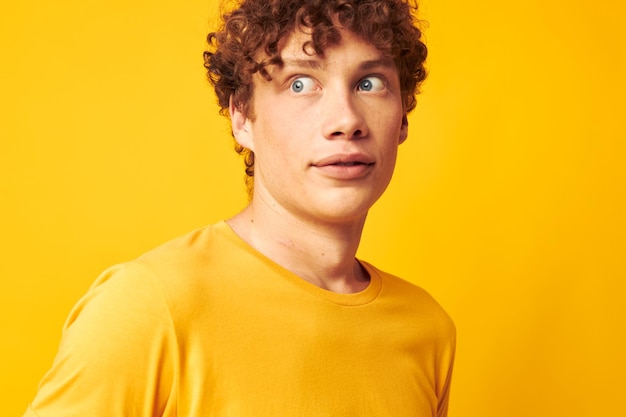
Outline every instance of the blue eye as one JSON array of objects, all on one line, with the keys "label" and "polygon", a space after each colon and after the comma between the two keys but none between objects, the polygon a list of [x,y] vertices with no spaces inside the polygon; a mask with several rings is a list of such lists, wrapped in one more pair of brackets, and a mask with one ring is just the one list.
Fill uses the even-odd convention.
[{"label": "blue eye", "polygon": [[292,82],[290,86],[290,90],[295,93],[304,93],[311,92],[315,88],[315,84],[313,80],[309,77],[299,77]]},{"label": "blue eye", "polygon": [[360,81],[358,85],[358,89],[362,91],[374,92],[383,90],[385,86],[382,80],[377,77],[371,76],[364,79]]}]

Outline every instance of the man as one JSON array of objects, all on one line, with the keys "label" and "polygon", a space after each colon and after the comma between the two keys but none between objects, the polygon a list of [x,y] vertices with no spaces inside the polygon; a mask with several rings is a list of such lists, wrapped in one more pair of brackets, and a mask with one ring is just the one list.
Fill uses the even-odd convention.
[{"label": "man", "polygon": [[211,50],[205,53],[205,63],[224,112],[228,111],[239,152],[244,153],[250,182],[250,205],[231,219],[196,231],[153,250],[138,259],[107,270],[69,315],[58,355],[25,416],[284,416],[446,416],[455,342],[454,327],[449,317],[425,291],[355,258],[367,212],[384,191],[392,176],[398,147],[407,137],[407,112],[414,108],[417,88],[424,77],[423,62],[427,53],[404,0],[245,0],[234,10],[225,14],[223,29],[208,36]]}]

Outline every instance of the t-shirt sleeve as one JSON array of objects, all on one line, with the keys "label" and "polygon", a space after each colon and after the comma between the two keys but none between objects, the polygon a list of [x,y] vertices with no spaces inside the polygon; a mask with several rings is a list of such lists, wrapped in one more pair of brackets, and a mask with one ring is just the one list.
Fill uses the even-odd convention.
[{"label": "t-shirt sleeve", "polygon": [[165,294],[149,272],[141,264],[130,263],[113,267],[101,275],[88,292],[76,305],[66,321],[59,350],[51,368],[40,383],[36,396],[26,412],[25,417],[60,417],[81,416],[100,417],[168,415],[174,403],[176,358],[176,337]]},{"label": "t-shirt sleeve", "polygon": [[451,382],[456,348],[456,329],[452,321],[450,319],[445,334],[447,334],[445,348],[441,356],[441,370],[440,372],[443,377],[443,382],[442,387],[438,396],[439,399],[437,411],[437,417],[448,417],[448,412]]}]

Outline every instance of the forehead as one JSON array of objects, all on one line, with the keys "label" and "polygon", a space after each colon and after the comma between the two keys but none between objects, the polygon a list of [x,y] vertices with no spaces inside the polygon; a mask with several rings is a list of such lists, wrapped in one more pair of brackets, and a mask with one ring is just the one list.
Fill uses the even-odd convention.
[{"label": "forehead", "polygon": [[369,41],[344,28],[338,27],[339,38],[334,42],[327,44],[320,55],[316,54],[312,44],[312,38],[310,32],[307,28],[295,29],[287,36],[283,38],[279,44],[280,66],[294,64],[317,67],[323,67],[330,61],[341,59],[363,62],[373,62],[395,67],[394,61]]}]

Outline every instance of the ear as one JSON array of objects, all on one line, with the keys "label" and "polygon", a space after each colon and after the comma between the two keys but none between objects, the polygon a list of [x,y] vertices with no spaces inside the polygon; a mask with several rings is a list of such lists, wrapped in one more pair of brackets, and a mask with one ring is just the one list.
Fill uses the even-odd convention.
[{"label": "ear", "polygon": [[234,137],[238,144],[254,152],[254,145],[253,136],[250,127],[250,119],[238,108],[234,105],[232,94],[229,101],[229,112],[231,123],[232,132]]},{"label": "ear", "polygon": [[399,139],[399,144],[401,144],[407,139],[408,135],[408,119],[406,114],[402,117],[402,121]]}]

